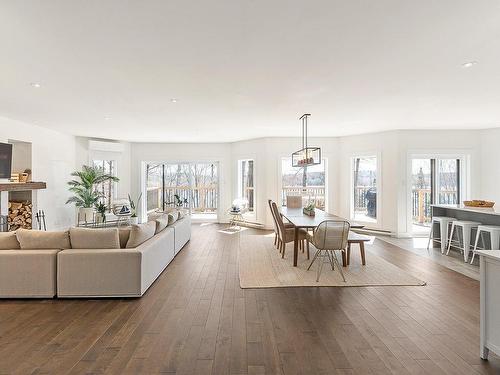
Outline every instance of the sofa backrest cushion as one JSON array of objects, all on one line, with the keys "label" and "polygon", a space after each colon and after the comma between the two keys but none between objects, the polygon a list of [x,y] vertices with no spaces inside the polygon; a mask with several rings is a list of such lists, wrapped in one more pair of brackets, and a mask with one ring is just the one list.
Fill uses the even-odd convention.
[{"label": "sofa backrest cushion", "polygon": [[34,230],[20,229],[16,231],[16,236],[21,249],[28,249],[32,250],[43,249],[67,249],[71,248],[69,233],[68,231],[42,231]]},{"label": "sofa backrest cushion", "polygon": [[135,224],[131,226],[130,234],[129,239],[127,243],[126,248],[134,248],[138,246],[154,236],[156,228],[156,221],[151,221],[141,224]]},{"label": "sofa backrest cushion", "polygon": [[156,235],[167,227],[169,222],[168,219],[168,215],[166,214],[164,214],[155,219],[156,226],[155,233]]},{"label": "sofa backrest cushion", "polygon": [[131,231],[130,227],[126,227],[124,228],[118,228],[119,232],[119,236],[120,248],[125,249],[130,236],[130,231]]},{"label": "sofa backrest cushion", "polygon": [[11,250],[20,249],[20,245],[18,241],[16,236],[16,232],[0,232],[0,250]]},{"label": "sofa backrest cushion", "polygon": [[70,229],[70,235],[71,247],[74,249],[119,249],[120,247],[119,233],[118,228],[100,228],[96,229],[92,228],[84,228],[74,227]]}]

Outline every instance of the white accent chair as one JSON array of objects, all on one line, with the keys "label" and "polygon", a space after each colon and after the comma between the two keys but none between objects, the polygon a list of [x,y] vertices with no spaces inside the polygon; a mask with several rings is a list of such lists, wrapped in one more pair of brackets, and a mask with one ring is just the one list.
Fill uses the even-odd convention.
[{"label": "white accent chair", "polygon": [[[452,227],[448,243],[448,247],[446,255],[448,255],[453,242],[457,243],[458,246],[463,253],[464,258],[464,262],[468,262],[468,260],[470,249],[472,230],[475,229],[477,230],[479,225],[482,223],[472,221],[458,220],[453,220],[452,223]],[[461,228],[462,236],[463,248],[459,241],[453,241],[453,235],[455,231],[455,228]],[[457,230],[457,238],[459,233]]]},{"label": "white accent chair", "polygon": [[[346,281],[342,268],[337,258],[336,251],[345,252],[348,244],[348,238],[350,227],[349,222],[345,221],[325,220],[316,227],[312,235],[308,234],[308,239],[314,246],[317,250],[307,270],[309,270],[317,258],[320,258],[317,273],[317,281],[318,283],[324,263],[330,263],[333,272],[335,265],[338,269],[344,282]],[[327,262],[324,258],[328,258]]]}]

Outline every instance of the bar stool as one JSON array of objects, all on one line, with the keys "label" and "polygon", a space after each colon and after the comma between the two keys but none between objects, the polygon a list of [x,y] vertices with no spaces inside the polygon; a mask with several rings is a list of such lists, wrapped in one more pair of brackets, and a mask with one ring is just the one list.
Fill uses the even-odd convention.
[{"label": "bar stool", "polygon": [[484,238],[484,232],[489,233],[490,237],[490,245],[491,245],[489,249],[494,250],[500,250],[500,226],[486,225],[478,225],[477,232],[473,251],[473,255],[470,263],[472,264],[474,260],[475,255],[475,251],[477,247],[480,235],[481,235],[482,245],[483,243],[483,249],[486,249]]},{"label": "bar stool", "polygon": [[[470,250],[470,244],[472,229],[477,229],[481,223],[472,221],[454,220],[452,223],[452,227],[448,244],[448,248],[446,254],[447,255],[449,254],[450,248],[453,241],[453,235],[456,226],[462,229],[463,248],[460,247],[460,242],[458,239],[458,246],[463,252],[464,258],[464,262],[467,262]],[[457,235],[458,237],[458,231]]]},{"label": "bar stool", "polygon": [[[457,219],[450,217],[434,216],[432,218],[427,247],[428,253],[431,240],[441,243],[441,253],[444,254],[447,244],[448,240],[448,236],[449,224]],[[434,236],[434,225],[435,223],[439,224],[440,228],[440,235],[439,240],[433,238]]]}]

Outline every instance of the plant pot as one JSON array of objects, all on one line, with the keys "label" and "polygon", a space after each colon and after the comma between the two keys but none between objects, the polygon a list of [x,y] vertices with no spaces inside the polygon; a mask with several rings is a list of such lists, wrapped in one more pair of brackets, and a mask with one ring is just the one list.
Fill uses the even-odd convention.
[{"label": "plant pot", "polygon": [[130,224],[138,224],[138,217],[130,217]]},{"label": "plant pot", "polygon": [[96,214],[96,223],[100,224],[105,222],[105,214],[97,213]]},{"label": "plant pot", "polygon": [[80,221],[91,222],[94,220],[94,215],[95,209],[93,208],[80,207],[79,210],[79,219]]}]

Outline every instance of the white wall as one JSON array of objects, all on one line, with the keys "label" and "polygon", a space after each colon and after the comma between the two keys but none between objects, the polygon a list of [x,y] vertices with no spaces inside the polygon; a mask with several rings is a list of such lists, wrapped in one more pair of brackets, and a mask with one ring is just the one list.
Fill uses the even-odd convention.
[{"label": "white wall", "polygon": [[480,158],[481,162],[480,167],[480,173],[481,195],[475,195],[471,198],[496,201],[499,206],[500,204],[500,129],[489,129],[481,131],[481,136],[478,140],[476,137],[476,142],[480,142]]},{"label": "white wall", "polygon": [[51,230],[66,228],[74,223],[75,217],[74,207],[65,203],[70,194],[67,190],[66,183],[70,178],[70,174],[75,168],[75,137],[57,132],[44,128],[0,117],[0,139],[4,142],[10,139],[32,143],[32,181],[47,181],[47,190],[38,190],[38,208],[44,210],[46,214],[47,227]]}]

